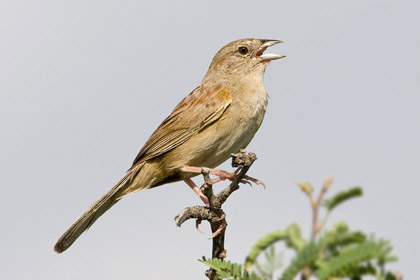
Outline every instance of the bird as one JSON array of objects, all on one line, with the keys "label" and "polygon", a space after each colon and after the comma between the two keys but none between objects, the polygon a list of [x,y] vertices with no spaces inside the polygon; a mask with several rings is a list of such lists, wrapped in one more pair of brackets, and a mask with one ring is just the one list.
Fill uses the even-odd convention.
[{"label": "bird", "polygon": [[90,207],[58,240],[54,247],[56,253],[61,253],[68,249],[76,240],[85,231],[103,214],[125,196],[131,193],[156,187],[169,183],[184,180],[208,206],[208,201],[195,184],[191,178],[200,173],[201,167],[210,168],[210,173],[224,179],[228,178],[230,173],[213,169],[249,144],[262,123],[266,111],[268,100],[268,94],[265,89],[263,77],[267,66],[270,61],[286,57],[283,55],[264,53],[267,48],[283,42],[279,40],[259,39],[248,38],[233,41],[221,48],[214,57],[201,83],[175,107],[172,113],[160,124],[141,149],[123,178],[113,187]]}]

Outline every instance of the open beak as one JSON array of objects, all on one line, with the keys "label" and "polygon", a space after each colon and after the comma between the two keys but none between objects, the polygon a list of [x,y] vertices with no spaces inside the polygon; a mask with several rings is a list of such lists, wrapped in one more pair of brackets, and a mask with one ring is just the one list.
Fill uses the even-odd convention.
[{"label": "open beak", "polygon": [[283,43],[282,41],[278,40],[261,40],[262,44],[256,52],[255,55],[255,57],[260,58],[261,61],[269,61],[284,58],[285,56],[286,55],[281,55],[268,53],[264,53],[264,52],[267,48],[276,44]]}]

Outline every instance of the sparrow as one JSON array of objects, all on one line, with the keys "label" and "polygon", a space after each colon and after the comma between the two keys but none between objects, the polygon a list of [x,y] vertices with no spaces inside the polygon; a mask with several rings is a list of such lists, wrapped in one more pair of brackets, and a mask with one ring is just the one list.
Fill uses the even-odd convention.
[{"label": "sparrow", "polygon": [[208,201],[195,184],[191,178],[201,173],[201,167],[211,168],[210,173],[222,179],[232,179],[232,174],[221,170],[213,169],[228,159],[232,153],[236,153],[248,145],[261,125],[266,111],[268,96],[264,86],[263,76],[267,66],[270,61],[286,57],[282,55],[265,53],[266,48],[282,42],[278,40],[254,39],[239,39],[228,44],[218,51],[211,63],[207,72],[200,85],[196,88],[177,105],[173,111],[159,126],[150,137],[138,154],[131,167],[120,181],[89,208],[59,239],[53,248],[57,253],[61,253],[68,249],[82,233],[88,229],[97,219],[127,194],[159,186],[173,182],[183,180],[196,192],[207,206]]}]

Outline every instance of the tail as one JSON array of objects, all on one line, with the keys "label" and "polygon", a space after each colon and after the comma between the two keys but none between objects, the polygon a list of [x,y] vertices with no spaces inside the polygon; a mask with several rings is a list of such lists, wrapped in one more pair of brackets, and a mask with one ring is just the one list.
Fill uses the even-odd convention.
[{"label": "tail", "polygon": [[108,210],[122,198],[127,193],[125,192],[130,185],[134,177],[142,167],[142,163],[130,171],[109,191],[104,195],[89,208],[58,240],[54,247],[54,249],[57,253],[61,253],[68,249],[77,239],[81,234],[85,231],[103,214]]}]

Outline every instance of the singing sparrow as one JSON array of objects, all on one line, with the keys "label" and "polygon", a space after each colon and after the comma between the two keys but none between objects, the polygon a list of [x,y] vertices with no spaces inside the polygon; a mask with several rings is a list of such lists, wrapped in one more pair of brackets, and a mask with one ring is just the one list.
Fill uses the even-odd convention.
[{"label": "singing sparrow", "polygon": [[[191,179],[195,175],[200,172],[200,167],[214,168],[228,159],[232,153],[237,152],[248,145],[262,123],[266,109],[268,97],[264,86],[263,75],[268,63],[272,60],[283,58],[285,56],[275,54],[263,53],[267,48],[282,41],[277,40],[241,39],[232,42],[223,47],[214,57],[206,74],[200,85],[196,88],[178,104],[170,115],[165,119],[151,136],[135,158],[132,166],[117,184],[90,207],[59,239],[54,248],[56,252],[60,253],[64,251],[104,213],[123,197],[130,193],[155,187],[175,181],[184,180],[201,198],[207,204],[206,197],[202,195]],[[212,169],[210,173],[220,175],[217,170]]]}]

